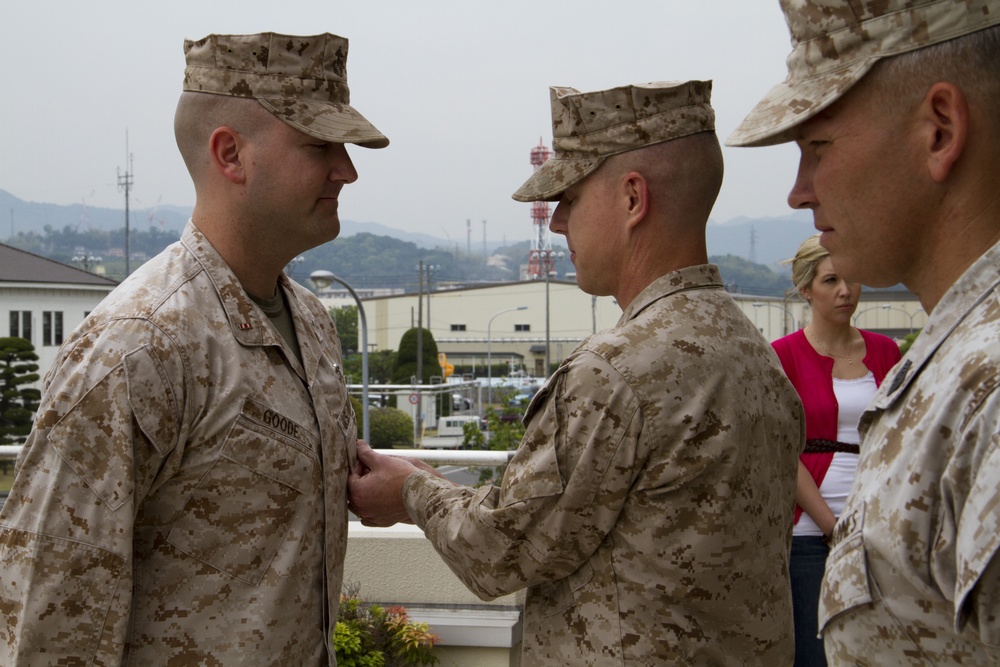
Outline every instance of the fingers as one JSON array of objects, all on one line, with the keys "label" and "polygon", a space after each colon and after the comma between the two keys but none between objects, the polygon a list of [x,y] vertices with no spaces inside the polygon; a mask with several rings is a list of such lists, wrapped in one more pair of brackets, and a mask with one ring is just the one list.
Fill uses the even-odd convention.
[{"label": "fingers", "polygon": [[356,444],[357,456],[359,462],[369,468],[372,468],[371,463],[376,462],[380,455],[375,452],[369,445],[362,440],[358,439]]}]

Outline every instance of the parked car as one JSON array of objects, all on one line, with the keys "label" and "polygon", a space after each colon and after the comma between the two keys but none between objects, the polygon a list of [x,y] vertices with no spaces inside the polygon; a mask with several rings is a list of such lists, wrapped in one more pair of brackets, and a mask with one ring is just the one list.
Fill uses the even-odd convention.
[{"label": "parked car", "polygon": [[531,399],[538,390],[539,386],[531,386],[520,390],[509,399],[508,404],[513,407],[519,407],[523,408],[527,406]]},{"label": "parked car", "polygon": [[474,404],[472,400],[458,393],[454,393],[451,395],[452,405],[452,411],[455,412],[472,409]]}]

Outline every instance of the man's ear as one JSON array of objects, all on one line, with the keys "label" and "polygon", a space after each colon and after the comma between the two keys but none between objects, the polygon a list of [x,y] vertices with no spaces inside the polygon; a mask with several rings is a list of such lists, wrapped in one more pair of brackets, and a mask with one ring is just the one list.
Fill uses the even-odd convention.
[{"label": "man's ear", "polygon": [[622,191],[621,201],[626,208],[626,226],[631,229],[644,219],[648,213],[649,203],[649,187],[646,178],[640,173],[636,171],[630,171],[622,177],[621,183]]},{"label": "man's ear", "polygon": [[225,178],[235,184],[241,184],[245,182],[246,176],[241,156],[241,151],[245,143],[241,135],[230,127],[224,126],[216,129],[209,138],[209,150],[212,166]]},{"label": "man's ear", "polygon": [[932,85],[918,108],[918,121],[923,131],[921,135],[927,162],[928,173],[935,182],[944,182],[965,150],[969,127],[969,112],[967,100],[962,90],[952,83],[939,82]]}]

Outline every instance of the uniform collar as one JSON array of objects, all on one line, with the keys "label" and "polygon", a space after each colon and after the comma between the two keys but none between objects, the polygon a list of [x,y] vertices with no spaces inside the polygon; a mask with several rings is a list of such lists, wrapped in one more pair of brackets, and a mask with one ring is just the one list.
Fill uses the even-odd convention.
[{"label": "uniform collar", "polygon": [[634,318],[647,307],[659,299],[684,291],[693,289],[716,288],[722,288],[723,284],[720,271],[716,265],[710,264],[705,264],[687,267],[667,274],[657,279],[641,291],[625,309],[617,324],[619,326]]},{"label": "uniform collar", "polygon": [[887,409],[905,393],[908,386],[930,360],[941,345],[972,311],[1000,285],[1000,273],[996,270],[1000,263],[1000,241],[976,260],[946,292],[933,310],[926,324],[901,362],[887,378],[874,404],[878,409]]},{"label": "uniform collar", "polygon": [[265,326],[266,317],[261,310],[249,297],[233,272],[200,230],[189,220],[181,236],[181,243],[196,259],[211,281],[217,292],[234,336],[239,343],[249,346],[280,344],[272,327]]}]

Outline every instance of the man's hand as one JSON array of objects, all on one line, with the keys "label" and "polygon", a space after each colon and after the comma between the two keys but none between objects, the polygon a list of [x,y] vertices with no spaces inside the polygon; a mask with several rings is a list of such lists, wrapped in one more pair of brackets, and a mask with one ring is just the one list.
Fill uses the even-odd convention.
[{"label": "man's hand", "polygon": [[[358,466],[350,473],[348,481],[348,507],[361,521],[364,526],[387,527],[399,522],[408,523],[412,522],[403,504],[401,494],[402,487],[407,477],[419,468],[407,460],[376,453],[362,440],[357,441]],[[428,469],[422,463],[420,468]]]}]

